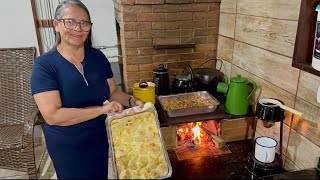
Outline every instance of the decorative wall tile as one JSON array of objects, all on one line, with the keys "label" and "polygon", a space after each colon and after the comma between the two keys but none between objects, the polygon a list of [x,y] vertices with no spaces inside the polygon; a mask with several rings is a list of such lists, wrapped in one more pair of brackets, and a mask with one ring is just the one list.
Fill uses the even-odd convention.
[{"label": "decorative wall tile", "polygon": [[[304,71],[301,71],[301,72],[298,89],[297,96],[314,105],[318,107],[320,107],[320,105],[317,101],[317,92],[318,88],[320,85],[320,77],[309,73]],[[318,117],[320,117],[319,115]]]},{"label": "decorative wall tile", "polygon": [[272,18],[281,19],[292,20],[297,21],[299,16],[300,6],[301,0],[270,0],[266,1],[256,0],[238,0],[237,9],[237,13],[242,14],[257,16],[269,17]]},{"label": "decorative wall tile", "polygon": [[293,171],[302,170],[297,166],[295,165],[293,161],[292,161],[288,158],[285,156],[284,159],[284,168],[288,171]]},{"label": "decorative wall tile", "polygon": [[230,62],[220,59],[218,59],[216,64],[216,68],[222,70],[220,71],[229,78],[230,78],[231,72],[231,68],[232,64]]},{"label": "decorative wall tile", "polygon": [[[252,45],[278,53],[284,55],[291,57],[293,56],[293,53],[296,35],[297,23],[296,21],[280,20],[275,19],[258,17],[242,15],[238,14],[237,17],[236,22],[235,39],[239,41],[245,42]],[[228,28],[232,28],[230,25]]]},{"label": "decorative wall tile", "polygon": [[233,63],[243,69],[279,87],[288,91],[293,94],[295,94],[297,87],[299,76],[299,70],[291,66],[292,59],[269,51],[259,48],[243,43],[236,41],[234,45]]},{"label": "decorative wall tile", "polygon": [[235,24],[236,15],[234,14],[220,13],[219,28],[219,34],[227,37],[234,38]]},{"label": "decorative wall tile", "polygon": [[298,111],[303,112],[302,117],[303,118],[298,118],[293,121],[292,128],[300,134],[302,135],[310,141],[320,147],[320,108],[309,103],[299,98],[296,99],[295,109],[300,110]]},{"label": "decorative wall tile", "polygon": [[[259,98],[276,98],[283,101],[286,105],[304,113],[299,121],[296,115],[291,122],[291,112],[285,111],[286,118],[284,121],[285,146],[288,145],[287,151],[287,155],[284,160],[286,170],[298,170],[316,166],[320,153],[320,133],[319,129],[320,123],[320,105],[316,100],[316,92],[320,84],[320,77],[296,69],[291,66],[296,35],[297,23],[300,7],[301,0],[270,0],[266,1],[252,0],[222,0],[221,5],[220,22],[218,42],[218,59],[223,59],[224,64],[228,65],[229,78],[240,74],[245,77],[256,82],[258,86],[257,91],[251,102],[254,106]],[[270,129],[263,128],[260,123],[255,136],[268,135],[276,137],[278,134],[275,130],[276,126]],[[228,55],[228,46],[226,46],[229,38],[234,38],[233,47],[233,56]],[[235,23],[232,23],[233,17],[237,17]],[[235,6],[237,9],[236,15],[234,10]],[[216,67],[219,68],[219,60]]]},{"label": "decorative wall tile", "polygon": [[227,61],[232,62],[233,57],[234,43],[234,39],[229,38],[219,35],[218,38],[218,45],[217,58],[222,59]]},{"label": "decorative wall tile", "polygon": [[237,1],[239,0],[221,0],[220,8],[220,12],[227,13],[236,13]]},{"label": "decorative wall tile", "polygon": [[295,163],[300,169],[304,169],[317,167],[319,156],[320,158],[320,147],[314,144],[304,137],[295,131],[291,129],[290,134],[287,157]]}]

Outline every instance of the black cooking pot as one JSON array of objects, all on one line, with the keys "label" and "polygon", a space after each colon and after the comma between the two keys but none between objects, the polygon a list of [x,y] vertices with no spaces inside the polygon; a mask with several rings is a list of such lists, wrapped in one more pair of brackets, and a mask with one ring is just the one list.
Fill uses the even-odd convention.
[{"label": "black cooking pot", "polygon": [[208,85],[213,82],[217,83],[222,81],[224,80],[223,78],[224,74],[220,71],[216,69],[210,68],[198,68],[193,70],[194,75],[194,79],[198,81],[199,83],[203,84]]},{"label": "black cooking pot", "polygon": [[194,78],[194,79],[197,83],[198,87],[197,86],[198,90],[210,91],[208,92],[215,96],[219,96],[219,93],[216,91],[218,83],[224,81],[224,74],[220,71],[218,69],[210,68],[198,68],[193,70]]}]

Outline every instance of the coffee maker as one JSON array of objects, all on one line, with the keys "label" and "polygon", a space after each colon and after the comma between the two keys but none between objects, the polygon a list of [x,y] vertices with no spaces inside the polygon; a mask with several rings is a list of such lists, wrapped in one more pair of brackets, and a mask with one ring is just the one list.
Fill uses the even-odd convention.
[{"label": "coffee maker", "polygon": [[[264,128],[268,128],[273,127],[276,123],[280,123],[280,127],[279,130],[280,134],[279,141],[279,155],[276,152],[277,141],[270,137],[264,136],[257,137],[254,141],[255,146],[253,150],[246,160],[245,167],[251,175],[251,179],[258,177],[281,173],[286,171],[283,167],[283,154],[282,150],[283,140],[283,122],[285,118],[284,110],[291,112],[291,121],[293,121],[294,116],[297,115],[301,117],[302,113],[289,107],[285,106],[283,102],[277,99],[271,98],[258,99],[259,100],[256,106],[255,119],[256,117],[255,126],[254,124],[253,138],[256,131],[257,122],[262,120]],[[264,142],[265,144],[260,145]]]},{"label": "coffee maker", "polygon": [[[283,120],[285,119],[284,110],[279,107],[266,103],[265,99],[260,99],[256,106],[255,119],[256,117],[253,134],[253,138],[256,131],[257,121],[263,121],[263,125],[265,128],[269,128],[275,125],[275,123],[280,123],[280,141],[278,145],[275,139],[268,137],[264,136],[254,139],[253,144],[253,150],[247,158],[245,166],[247,170],[251,175],[251,179],[258,177],[266,176],[279,173],[284,172],[282,165],[282,148],[283,126]],[[260,142],[259,142],[262,138],[266,140],[271,140],[276,142],[276,145],[273,147],[259,146]],[[273,159],[270,161],[267,159],[272,155],[268,155],[270,148],[274,148],[272,153]],[[262,155],[262,159],[260,153],[256,152],[261,150],[260,147],[267,149],[261,153],[263,153],[267,155]],[[279,147],[279,154],[275,153],[276,148],[277,144]]]}]

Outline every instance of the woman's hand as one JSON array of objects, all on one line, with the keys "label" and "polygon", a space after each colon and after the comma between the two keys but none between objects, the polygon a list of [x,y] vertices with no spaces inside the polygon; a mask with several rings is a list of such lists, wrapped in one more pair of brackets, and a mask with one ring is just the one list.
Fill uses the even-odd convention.
[{"label": "woman's hand", "polygon": [[132,107],[135,106],[139,106],[141,108],[145,107],[144,106],[144,102],[139,99],[135,97],[131,96],[130,103],[129,105]]},{"label": "woman's hand", "polygon": [[123,107],[119,102],[115,101],[110,101],[112,102],[107,103],[102,106],[102,114],[113,113],[121,113],[123,111]]}]

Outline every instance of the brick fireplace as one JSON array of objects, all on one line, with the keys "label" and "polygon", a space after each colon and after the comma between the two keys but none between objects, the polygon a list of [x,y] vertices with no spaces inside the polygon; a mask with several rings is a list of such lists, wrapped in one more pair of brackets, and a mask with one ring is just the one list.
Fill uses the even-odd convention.
[{"label": "brick fireplace", "polygon": [[125,86],[125,91],[132,92],[131,86],[135,83],[145,81],[153,82],[153,70],[160,64],[164,64],[169,71],[170,81],[172,82],[174,74],[180,74],[185,64],[189,64],[194,68],[207,61],[212,59],[202,67],[210,67],[215,68],[219,19],[220,4],[220,0],[114,0],[116,17],[121,49],[120,68],[122,72],[122,79]]}]

